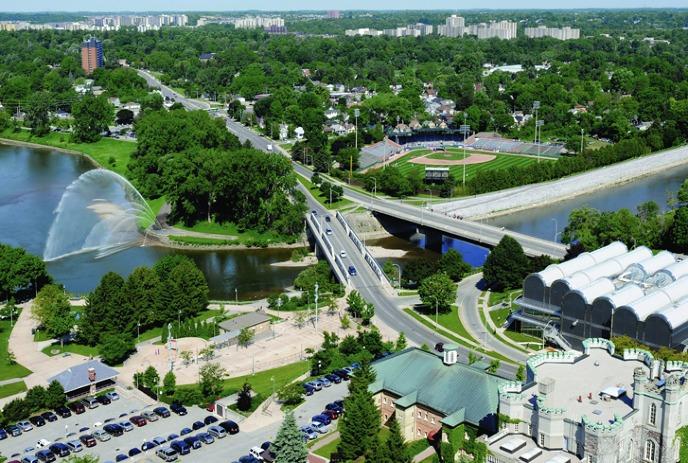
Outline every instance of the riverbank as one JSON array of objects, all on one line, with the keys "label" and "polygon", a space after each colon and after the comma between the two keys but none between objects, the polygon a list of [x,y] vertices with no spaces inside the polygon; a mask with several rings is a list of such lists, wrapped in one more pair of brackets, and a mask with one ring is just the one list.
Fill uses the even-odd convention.
[{"label": "riverbank", "polygon": [[497,217],[570,199],[579,196],[633,181],[645,177],[660,173],[672,168],[688,164],[688,145],[648,155],[553,181],[523,186],[444,203],[432,207],[437,212],[457,215],[475,220]]}]

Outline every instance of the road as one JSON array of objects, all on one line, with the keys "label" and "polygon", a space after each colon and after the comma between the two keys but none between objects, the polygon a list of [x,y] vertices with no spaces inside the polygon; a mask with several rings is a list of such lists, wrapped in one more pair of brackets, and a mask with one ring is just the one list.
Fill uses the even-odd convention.
[{"label": "road", "polygon": [[209,110],[211,105],[206,102],[201,101],[184,97],[184,96],[163,84],[153,75],[148,71],[137,69],[137,73],[144,78],[149,86],[160,90],[164,98],[168,98],[172,100],[180,102],[186,109],[193,110]]}]

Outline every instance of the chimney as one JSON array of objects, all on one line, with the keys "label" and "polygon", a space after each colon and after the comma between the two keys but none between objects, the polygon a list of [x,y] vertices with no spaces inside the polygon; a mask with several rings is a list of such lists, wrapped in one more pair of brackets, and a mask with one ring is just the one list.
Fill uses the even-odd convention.
[{"label": "chimney", "polygon": [[456,364],[458,360],[458,346],[453,344],[445,344],[443,354],[443,363],[448,366]]},{"label": "chimney", "polygon": [[90,382],[95,382],[96,380],[96,373],[95,368],[91,367],[92,368],[88,368],[88,378]]}]

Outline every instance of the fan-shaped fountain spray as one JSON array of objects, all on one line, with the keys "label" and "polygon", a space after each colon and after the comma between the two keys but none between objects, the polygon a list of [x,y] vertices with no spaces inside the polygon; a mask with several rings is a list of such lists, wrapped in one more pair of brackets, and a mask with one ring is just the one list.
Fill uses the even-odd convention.
[{"label": "fan-shaped fountain spray", "polygon": [[83,174],[67,187],[54,213],[55,218],[50,228],[44,252],[44,260],[49,261],[84,252],[97,251],[96,257],[103,257],[141,243],[148,229],[160,227],[154,213],[136,188],[125,178],[111,171],[103,169],[94,169]]}]

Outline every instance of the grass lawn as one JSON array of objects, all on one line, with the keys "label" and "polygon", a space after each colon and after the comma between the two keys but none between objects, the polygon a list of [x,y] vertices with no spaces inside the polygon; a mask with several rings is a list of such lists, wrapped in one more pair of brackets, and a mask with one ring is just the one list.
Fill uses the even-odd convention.
[{"label": "grass lawn", "polygon": [[[155,327],[141,332],[137,342],[143,342],[161,336],[162,330],[167,328],[165,327]],[[219,309],[210,309],[204,311],[195,317],[194,316],[194,320],[199,321],[204,321],[210,318],[221,315],[223,311]]]},{"label": "grass lawn", "polygon": [[270,231],[262,233],[254,230],[239,230],[235,224],[229,223],[220,224],[213,222],[201,221],[189,227],[179,223],[174,227],[200,233],[205,233],[219,235],[226,235],[228,239],[224,240],[215,238],[187,237],[179,236],[169,236],[172,240],[190,244],[205,245],[220,245],[243,244],[249,246],[261,246],[276,243],[285,243],[293,242],[295,238]]},{"label": "grass lawn", "polygon": [[[466,339],[478,343],[466,330],[458,316],[458,307],[452,303],[450,312],[440,313],[438,314],[437,321],[440,325],[449,330]],[[435,321],[435,315],[434,308],[430,307],[426,308],[424,307],[420,310],[416,310],[420,313]]]},{"label": "grass lawn", "polygon": [[254,391],[264,399],[271,395],[273,384],[271,378],[274,378],[274,387],[276,392],[284,386],[310,370],[310,363],[305,360],[283,366],[249,375],[242,376],[228,379],[223,382],[223,396],[230,395],[239,391],[244,383],[248,382]]},{"label": "grass lawn", "polygon": [[77,354],[89,357],[92,356],[94,357],[99,355],[97,346],[91,346],[75,343],[68,343],[61,347],[59,343],[60,342],[47,346],[41,351],[48,356],[53,356],[60,355],[65,352]]},{"label": "grass lawn", "polygon": [[169,238],[171,241],[188,245],[195,246],[227,246],[238,245],[240,244],[239,240],[229,239],[223,240],[225,239],[206,238],[191,236],[180,236],[170,235]]},{"label": "grass lawn", "polygon": [[307,179],[301,176],[302,175],[297,175],[297,178],[304,187],[310,191],[310,192],[319,203],[330,210],[334,210],[349,206],[353,204],[351,201],[342,197],[339,201],[336,201],[331,204],[328,203],[329,198],[326,198],[326,195],[322,195],[319,188],[313,184]]},{"label": "grass lawn", "polygon": [[[468,180],[475,176],[478,171],[483,170],[508,169],[518,166],[519,167],[538,162],[537,159],[529,157],[518,155],[499,153],[485,153],[467,150],[467,158],[471,154],[486,154],[495,155],[495,159],[486,163],[466,165],[466,179]],[[430,149],[420,149],[411,152],[391,164],[398,167],[403,174],[408,174],[413,171],[424,172],[426,166],[409,162],[414,158],[432,153]],[[463,150],[448,147],[447,151],[452,154],[448,158],[446,154],[434,153],[429,156],[434,159],[440,159],[463,160]],[[462,179],[463,171],[463,165],[448,166],[455,179]]]},{"label": "grass lawn", "polygon": [[0,386],[0,398],[3,398],[11,396],[27,390],[27,387],[24,381],[20,381],[12,383]]},{"label": "grass lawn", "polygon": [[514,300],[522,294],[522,290],[520,289],[518,290],[504,291],[500,292],[496,291],[488,291],[488,306],[491,307],[498,304],[502,302],[508,302],[509,298],[509,294],[511,294],[512,305]]},{"label": "grass lawn", "polygon": [[495,310],[489,312],[491,318],[493,322],[497,327],[501,327],[507,319],[510,313],[510,309],[508,308],[502,308]]},{"label": "grass lawn", "polygon": [[[335,452],[340,442],[340,438],[337,438],[317,450],[313,451],[313,453],[322,457],[329,459],[332,453]],[[313,443],[317,443],[316,439]]]},{"label": "grass lawn", "polygon": [[16,363],[9,366],[7,357],[8,353],[8,347],[9,339],[12,328],[9,320],[0,320],[0,366],[0,380],[6,380],[14,378],[21,378],[28,375],[32,372],[21,365]]},{"label": "grass lawn", "polygon": [[523,333],[511,330],[505,330],[504,333],[505,336],[518,343],[528,343],[542,345],[542,339],[538,337]]}]

